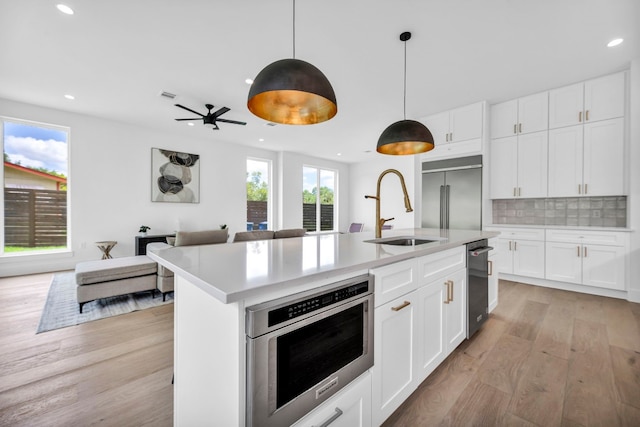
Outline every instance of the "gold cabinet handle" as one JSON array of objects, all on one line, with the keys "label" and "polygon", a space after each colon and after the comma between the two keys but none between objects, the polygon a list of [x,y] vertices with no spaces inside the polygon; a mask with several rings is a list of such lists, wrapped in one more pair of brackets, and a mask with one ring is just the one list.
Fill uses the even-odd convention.
[{"label": "gold cabinet handle", "polygon": [[577,246],[577,257],[580,257],[580,246]]},{"label": "gold cabinet handle", "polygon": [[448,142],[449,140],[449,133],[446,133],[445,136],[445,141]]},{"label": "gold cabinet handle", "polygon": [[580,183],[578,186],[578,194],[582,194],[581,189],[582,189],[582,185]]},{"label": "gold cabinet handle", "polygon": [[517,195],[517,191],[515,186],[513,189],[513,196],[516,197]]},{"label": "gold cabinet handle", "polygon": [[518,187],[518,197],[522,196],[521,195],[521,187]]},{"label": "gold cabinet handle", "polygon": [[587,255],[587,248],[585,245],[583,248],[583,255],[586,259]]},{"label": "gold cabinet handle", "polygon": [[584,186],[584,194],[586,195],[588,192],[588,184],[585,183]]},{"label": "gold cabinet handle", "polygon": [[488,276],[492,276],[493,274],[493,262],[492,260],[488,260]]},{"label": "gold cabinet handle", "polygon": [[519,123],[518,128],[519,133],[522,133],[522,125],[523,124]]},{"label": "gold cabinet handle", "polygon": [[396,307],[392,307],[391,310],[394,311],[399,311],[408,306],[411,304],[409,301],[404,301],[402,304]]},{"label": "gold cabinet handle", "polygon": [[446,300],[442,302],[444,302],[444,304],[448,304],[450,303],[449,294],[449,282],[447,281],[448,282],[444,282],[443,285],[446,286],[447,290],[446,291]]},{"label": "gold cabinet handle", "polygon": [[514,251],[518,250],[517,249],[517,241],[514,241]]},{"label": "gold cabinet handle", "polygon": [[450,280],[446,282],[450,285],[449,286],[450,294],[449,301],[453,301],[454,299],[453,290],[454,292],[454,282]]},{"label": "gold cabinet handle", "polygon": [[509,251],[513,250],[512,249],[512,241],[509,241]]},{"label": "gold cabinet handle", "polygon": [[585,117],[586,120],[584,121],[589,121],[589,110],[586,110]]},{"label": "gold cabinet handle", "polygon": [[579,114],[579,122],[582,122],[582,111],[580,111]]},{"label": "gold cabinet handle", "polygon": [[516,134],[517,134],[517,124],[514,124],[514,126],[513,133]]}]

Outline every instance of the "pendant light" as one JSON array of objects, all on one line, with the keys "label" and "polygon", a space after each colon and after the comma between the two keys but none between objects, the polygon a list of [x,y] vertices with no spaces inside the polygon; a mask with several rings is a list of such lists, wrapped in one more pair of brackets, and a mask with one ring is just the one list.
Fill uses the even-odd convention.
[{"label": "pendant light", "polygon": [[254,115],[271,122],[296,125],[306,125],[324,122],[334,117],[337,112],[337,103],[334,91],[326,76],[315,66],[307,62],[295,58],[295,0],[293,0],[293,58],[279,60],[265,67],[254,80],[249,92],[247,104],[248,108]]},{"label": "pendant light", "polygon": [[392,124],[385,129],[379,138],[377,145],[377,152],[384,154],[397,155],[409,155],[427,152],[434,148],[434,140],[432,135],[428,128],[418,121],[410,120],[406,120],[406,41],[411,38],[411,32],[403,32],[400,36],[400,40],[404,42],[404,120],[399,121]]}]

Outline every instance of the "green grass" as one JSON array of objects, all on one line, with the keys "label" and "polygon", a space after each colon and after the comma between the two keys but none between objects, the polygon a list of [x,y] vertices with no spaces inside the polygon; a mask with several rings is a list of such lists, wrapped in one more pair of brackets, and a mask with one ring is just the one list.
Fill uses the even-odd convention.
[{"label": "green grass", "polygon": [[24,247],[8,246],[4,246],[4,253],[30,252],[37,251],[39,252],[44,251],[48,251],[66,249],[66,246],[58,246],[36,247]]}]

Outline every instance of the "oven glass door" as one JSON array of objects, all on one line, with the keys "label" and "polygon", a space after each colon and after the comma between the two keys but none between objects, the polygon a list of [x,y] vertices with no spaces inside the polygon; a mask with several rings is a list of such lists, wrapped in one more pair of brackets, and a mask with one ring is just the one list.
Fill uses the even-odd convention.
[{"label": "oven glass door", "polygon": [[274,338],[271,344],[276,346],[275,358],[276,370],[276,410],[336,372],[365,353],[366,302],[354,306]]}]

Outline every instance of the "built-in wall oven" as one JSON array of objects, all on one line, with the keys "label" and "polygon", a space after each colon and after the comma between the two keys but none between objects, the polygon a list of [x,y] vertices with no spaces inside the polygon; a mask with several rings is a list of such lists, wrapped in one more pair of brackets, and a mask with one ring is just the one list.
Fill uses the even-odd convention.
[{"label": "built-in wall oven", "polygon": [[246,420],[248,426],[279,426],[290,425],[334,394],[343,387],[373,366],[373,276],[364,275],[308,292],[246,308],[247,361],[247,397]]}]

